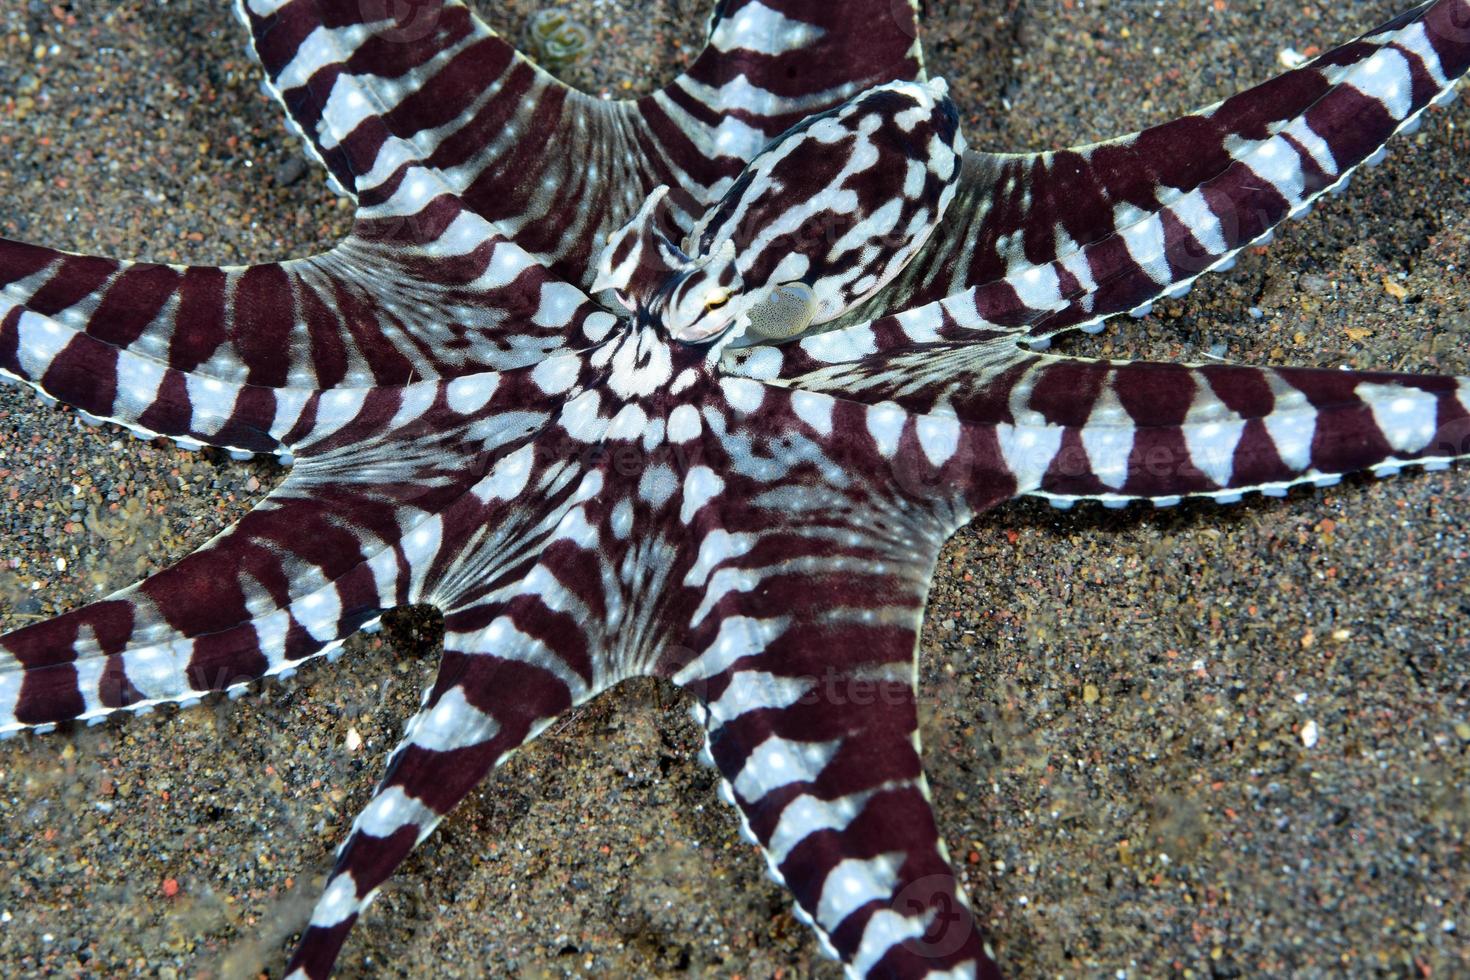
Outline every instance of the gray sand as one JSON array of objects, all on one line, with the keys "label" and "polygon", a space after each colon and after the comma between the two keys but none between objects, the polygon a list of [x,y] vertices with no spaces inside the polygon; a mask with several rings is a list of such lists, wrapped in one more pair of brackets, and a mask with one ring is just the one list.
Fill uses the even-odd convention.
[{"label": "gray sand", "polygon": [[[1221,507],[1059,513],[1031,501],[1008,506],[959,533],[942,556],[923,638],[923,732],[942,828],[1013,976],[1470,975],[1470,651],[1466,472],[1461,469]],[[242,699],[0,745],[0,966],[9,974],[247,976],[278,969],[342,835],[434,667],[434,631],[426,615],[403,614],[382,637],[354,639],[345,658]],[[835,976],[713,793],[713,776],[693,761],[700,740],[677,690],[631,683],[556,726],[457,811],[384,890],[348,944],[340,974]],[[177,261],[241,261],[309,254],[344,233],[350,213],[301,168],[223,4],[192,0],[57,4],[9,0],[0,12],[0,234],[66,248]],[[1395,144],[1389,163],[1187,298],[1067,350],[1101,355],[1470,373],[1470,98]],[[931,3],[932,69],[952,79],[974,145],[1034,149],[1111,136],[1214,100],[1279,70],[1279,51],[1341,41],[1409,0],[1187,3]],[[277,467],[141,443],[5,387],[0,407],[0,629],[67,609],[165,566],[225,527],[280,479]],[[689,0],[620,4],[586,0],[570,5],[592,30],[594,51],[568,77],[616,93],[648,90],[696,44],[706,5]],[[519,38],[531,3],[485,3],[479,9]]]}]

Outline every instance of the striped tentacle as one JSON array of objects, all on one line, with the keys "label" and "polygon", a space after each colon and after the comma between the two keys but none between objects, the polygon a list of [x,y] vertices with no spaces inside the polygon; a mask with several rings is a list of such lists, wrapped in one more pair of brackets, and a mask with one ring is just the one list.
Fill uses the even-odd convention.
[{"label": "striped tentacle", "polygon": [[253,50],[267,74],[267,87],[284,107],[289,125],[326,169],[336,190],[355,198],[364,188],[359,181],[372,176],[374,159],[392,136],[414,143],[419,134],[412,113],[424,99],[426,82],[452,81],[452,92],[436,89],[434,108],[454,115],[468,108],[493,74],[465,74],[464,62],[455,60],[485,38],[486,31],[457,0],[235,0],[236,14],[251,34]]},{"label": "striped tentacle", "polygon": [[235,695],[260,676],[289,674],[301,661],[331,649],[399,601],[408,584],[402,563],[415,559],[401,539],[397,508],[341,486],[304,486],[292,478],[230,530],[165,571],[96,603],[0,637],[0,734],[30,728],[48,730],[58,722],[80,719],[94,722],[119,709],[144,710],[162,702],[193,702],[206,692],[226,690]]},{"label": "striped tentacle", "polygon": [[916,4],[911,0],[852,0],[842,5],[816,0],[728,0],[717,5],[705,49],[687,71],[663,89],[635,103],[650,146],[673,184],[691,191],[697,200],[708,203],[721,196],[748,162],[773,139],[812,114],[826,111],[868,88],[895,80],[915,81],[922,77],[922,57],[917,38]]},{"label": "striped tentacle", "polygon": [[1012,490],[1003,473],[982,492],[957,491],[974,469],[958,465],[973,454],[953,420],[925,419],[888,404],[877,408],[823,394],[790,391],[729,377],[700,402],[718,410],[677,409],[668,433],[692,461],[680,513],[687,543],[666,614],[682,624],[679,641],[662,652],[657,671],[696,693],[726,798],[740,809],[749,838],[764,849],[772,876],[792,890],[801,916],[856,976],[892,977],[997,975],[935,828],[920,760],[914,694],[915,644],[933,563],[944,538],[974,510],[992,506]]},{"label": "striped tentacle", "polygon": [[567,626],[565,614],[552,613],[534,600],[519,599],[506,602],[487,602],[446,613],[445,654],[436,679],[387,764],[387,772],[338,851],[335,866],[286,970],[291,978],[318,980],[329,976],[349,931],[378,888],[439,821],[495,767],[569,708],[596,693],[587,650],[579,629]]},{"label": "striped tentacle", "polygon": [[[564,356],[531,368],[397,388],[341,389],[312,395],[301,411],[311,435],[291,441],[299,460],[285,483],[228,531],[160,574],[81,609],[0,637],[0,733],[105,715],[113,710],[192,700],[205,691],[241,691],[249,680],[294,669],[300,661],[332,648],[389,608],[420,601],[441,583],[448,554],[468,553],[486,525],[514,533],[536,511],[504,488],[517,485],[531,452],[527,443],[554,415],[567,393],[595,380],[581,359]],[[483,558],[477,570],[491,580],[516,559],[500,551]]]},{"label": "striped tentacle", "polygon": [[1039,339],[1076,327],[1098,328],[1102,318],[1127,311],[1143,316],[1157,297],[1180,294],[1202,272],[1224,266],[1240,248],[1267,240],[1273,227],[1290,216],[1302,216],[1320,194],[1342,185],[1357,166],[1382,159],[1383,144],[1395,133],[1414,129],[1427,106],[1451,98],[1456,81],[1470,66],[1470,0],[1434,0],[1297,69],[1198,112],[1121,139],[1042,154],[967,154],[960,192],[949,214],[969,214],[938,233],[896,282],[850,319],[857,323],[947,296],[952,320],[938,326],[939,339],[962,340],[968,329],[1021,326]]},{"label": "striped tentacle", "polygon": [[400,220],[383,217],[360,221],[355,234],[330,252],[304,259],[246,267],[194,267],[113,261],[0,240],[0,372],[26,381],[47,395],[138,431],[249,452],[280,450],[303,421],[303,411],[319,390],[385,385],[515,367],[575,345],[584,347],[608,335],[616,321],[577,290],[553,278],[525,252],[455,202],[440,199]]},{"label": "striped tentacle", "polygon": [[725,780],[722,795],[741,811],[747,836],[764,850],[772,877],[794,892],[800,916],[817,930],[825,950],[847,963],[855,977],[998,976],[939,837],[920,761],[913,682],[915,645],[930,569],[943,535],[900,507],[879,506],[836,488],[771,492],[755,502],[748,520],[726,513],[724,526],[709,530],[699,542],[705,557],[724,553],[705,570],[705,594],[673,678],[699,695],[711,756]]},{"label": "striped tentacle", "polygon": [[445,0],[236,0],[271,86],[311,150],[337,181],[371,213],[431,169],[444,186],[567,281],[586,287],[599,244],[661,183],[676,187],[680,219],[686,228],[769,140],[813,112],[823,111],[872,85],[920,73],[912,5],[872,0],[838,9],[827,3],[734,1],[721,5],[712,23],[708,46],[689,71],[659,93],[634,102],[605,101],[568,88],[527,60],[460,3]]},{"label": "striped tentacle", "polygon": [[[1026,399],[1038,416],[1062,428],[1055,455],[1046,460],[1051,445],[1027,446],[1018,463],[1040,474],[1038,493],[1064,509],[1078,499],[1098,499],[1113,507],[1141,497],[1165,507],[1183,496],[1204,496],[1229,504],[1251,490],[1282,497],[1292,485],[1331,486],[1348,473],[1368,470],[1379,476],[1396,475],[1406,464],[1439,470],[1470,455],[1470,379],[1426,375],[1303,369],[1262,369],[1224,365],[1188,367],[1147,363],[1094,365],[1060,360],[1031,375],[1035,383]],[[1079,411],[1091,395],[1092,405],[1084,418]]]},{"label": "striped tentacle", "polygon": [[[722,795],[741,810],[746,835],[764,850],[772,877],[794,892],[801,917],[816,929],[826,949],[860,977],[999,976],[938,835],[921,766],[913,683],[913,657],[924,587],[910,572],[917,567],[894,555],[894,543],[863,536],[839,576],[760,575],[761,589],[788,593],[784,601],[758,591],[744,592],[697,634],[697,655],[674,679],[698,691],[711,754],[725,781]],[[778,535],[761,546],[773,549],[803,544]],[[836,615],[822,606],[834,592],[839,599]],[[858,571],[863,563],[875,564],[887,574]],[[865,592],[882,588],[882,605]]]},{"label": "striped tentacle", "polygon": [[1164,506],[1184,496],[1206,496],[1227,503],[1252,490],[1279,496],[1294,484],[1331,485],[1355,470],[1393,476],[1406,464],[1440,469],[1470,454],[1470,379],[1380,372],[1121,362],[1059,357],[1020,350],[1007,338],[981,346],[937,347],[825,368],[795,380],[805,390],[833,390],[845,398],[894,405],[910,412],[951,415],[965,425],[992,428],[1020,492],[1044,496],[1063,508],[1078,499],[1096,499],[1117,507],[1142,497]]},{"label": "striped tentacle", "polygon": [[584,286],[597,244],[659,183],[628,121],[627,104],[608,102],[570,89],[530,62],[459,2],[375,0],[241,0],[271,86],[318,157],[371,216],[383,211],[396,216],[442,193],[462,197],[467,206],[544,263],[556,278]]}]

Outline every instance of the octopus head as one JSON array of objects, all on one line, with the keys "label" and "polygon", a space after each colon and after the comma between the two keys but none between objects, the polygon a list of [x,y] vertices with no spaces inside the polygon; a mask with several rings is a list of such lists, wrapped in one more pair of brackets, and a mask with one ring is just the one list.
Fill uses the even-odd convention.
[{"label": "octopus head", "polygon": [[742,285],[735,264],[735,246],[727,240],[709,256],[694,260],[689,268],[671,279],[661,297],[660,319],[668,333],[673,339],[686,343],[704,343],[719,337],[735,325],[744,304],[740,302]]},{"label": "octopus head", "polygon": [[732,340],[731,329],[741,322],[744,303],[734,243],[727,241],[694,258],[674,243],[665,229],[672,227],[672,214],[666,200],[668,189],[660,186],[631,220],[610,235],[597,264],[598,272],[592,291],[610,290],[617,301],[628,310],[660,326],[671,339],[697,346],[723,338]]}]

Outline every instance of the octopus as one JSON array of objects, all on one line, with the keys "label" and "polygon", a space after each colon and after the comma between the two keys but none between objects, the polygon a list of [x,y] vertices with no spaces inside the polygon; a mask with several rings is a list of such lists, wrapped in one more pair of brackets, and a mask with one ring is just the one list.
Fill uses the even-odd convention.
[{"label": "octopus", "polygon": [[[1198,497],[1229,504],[1250,489],[1281,496],[1303,482],[1329,489],[1347,469],[1391,476],[1410,463],[1436,470],[1457,455],[1462,382],[1397,375],[1164,366],[1044,352],[1052,336],[1178,301],[1198,273],[1223,270],[1245,245],[1260,248],[1280,218],[1299,215],[1447,92],[1464,4],[1427,5],[1268,86],[1117,147],[1039,158],[972,155],[947,208],[991,222],[946,221],[898,238],[899,259],[822,308],[822,279],[760,274],[738,235],[719,236],[718,201],[748,209],[754,199],[735,192],[767,152],[753,141],[706,182],[638,173],[642,194],[605,191],[597,227],[567,229],[494,211],[494,194],[468,211],[410,163],[388,196],[366,193],[375,175],[352,163],[360,132],[329,111],[307,132],[315,154],[360,207],[357,226],[329,257],[261,267],[127,266],[7,243],[5,371],[93,417],[193,445],[275,456],[293,468],[271,499],[231,532],[142,587],[0,640],[25,678],[4,688],[17,727],[35,729],[243,691],[254,674],[286,680],[309,656],[337,654],[336,636],[375,625],[392,569],[368,563],[379,599],[349,576],[313,590],[346,528],[373,533],[411,571],[398,587],[445,610],[445,660],[312,912],[292,967],[322,975],[389,867],[465,792],[458,783],[552,722],[559,699],[591,712],[590,692],[650,672],[689,692],[720,785],[824,947],[861,975],[990,974],[1019,939],[993,941],[977,924],[1006,921],[1007,906],[972,906],[968,893],[1038,871],[983,852],[978,828],[959,868],[989,867],[991,879],[952,873],[923,812],[977,786],[938,792],[905,768],[918,747],[910,680],[893,674],[883,631],[911,594],[929,590],[904,564],[945,537],[911,515],[915,500],[940,507],[940,527],[986,505],[986,461],[1004,460],[1011,487],[1057,506]],[[1157,152],[1167,135],[1203,157],[1209,126],[1269,97],[1289,101],[1315,79],[1333,93],[1266,139],[1225,138],[1226,172],[1250,179],[1200,184],[1256,205],[1228,215],[1206,191],[1170,198],[1152,216],[1138,203],[1109,208],[1121,238],[1090,238],[1066,217],[1051,229],[1061,259],[1039,264],[1034,238],[987,237],[997,226],[1046,227],[1049,182],[1116,189],[1137,174],[1109,155],[1136,148],[1132,166],[1195,165]],[[694,304],[632,301],[632,317],[582,305],[542,268],[595,292],[593,244],[668,203],[682,241],[665,272],[686,286],[720,265],[729,297],[689,288]],[[1116,865],[1166,880],[1172,854],[1189,854],[1189,804],[1153,794],[1149,832],[1115,841]],[[273,86],[299,124],[314,110],[299,97],[312,77],[277,48],[290,6],[254,3],[246,11]],[[615,638],[607,657],[579,669],[543,616],[561,612],[569,584],[603,594],[603,616],[574,615],[580,632]],[[748,29],[761,4],[723,6],[710,37],[720,51],[843,30],[812,11],[768,36]],[[372,483],[417,513],[453,505],[476,519],[411,525],[395,545],[351,488]],[[755,521],[767,511],[806,529],[760,540],[801,565],[791,582],[749,583]],[[795,630],[817,629],[828,670],[757,671],[749,658],[787,649]],[[1184,442],[1143,447],[1188,453],[1192,468],[1134,463],[1149,413],[1179,418]],[[177,368],[179,325],[213,309],[234,310],[229,331]],[[649,606],[671,567],[695,591],[694,633],[669,631],[669,607]],[[334,363],[317,341],[334,319],[396,328]],[[1000,390],[1044,418],[1028,423],[1015,413],[980,442],[953,420],[987,417],[982,395]],[[1075,693],[1071,712],[1105,711],[1133,688],[1099,674]],[[420,34],[420,8],[391,23],[394,44],[493,43],[492,36]],[[838,710],[829,738],[756,721]],[[305,325],[307,359],[295,362],[291,316],[322,295],[336,298]],[[962,746],[968,726],[924,723],[929,755]],[[526,674],[512,703],[491,705],[484,692],[527,668],[557,675],[556,685]],[[498,529],[536,544],[502,585],[494,577],[508,546]],[[578,556],[609,548],[602,584],[577,578]],[[705,453],[652,457],[623,472],[624,446]],[[1351,628],[1299,637],[1301,651],[1349,642]],[[1328,725],[1310,719],[1285,739],[1311,751]],[[1231,669],[1229,651],[1190,662],[1191,678]],[[730,304],[748,321],[712,330],[698,321]],[[167,313],[165,337],[136,316],[156,296]],[[999,751],[1009,709],[1003,700],[985,722]],[[271,571],[286,546],[316,569]],[[457,451],[479,490],[456,497]],[[827,605],[788,622],[778,610],[818,599]],[[1075,816],[1059,792],[1049,813],[1061,828]],[[285,282],[293,301],[273,310],[266,287]],[[558,90],[533,75],[531,110]],[[556,419],[553,441],[535,437],[538,413]],[[332,112],[357,112],[348,78]],[[171,363],[179,375],[149,380],[149,361]],[[909,852],[890,850],[916,831],[930,842]],[[244,568],[239,594],[211,583]],[[442,566],[421,582],[412,570],[431,555]],[[1246,953],[1223,937],[1211,962]],[[1066,404],[1091,408],[1069,435]],[[228,306],[211,306],[210,282],[224,282]],[[663,494],[663,471],[684,476],[674,494]],[[1251,415],[1262,385],[1276,407]],[[471,642],[507,643],[486,660]],[[970,277],[982,285],[930,300]],[[364,270],[402,262],[377,282]],[[287,392],[322,386],[298,406]],[[1422,656],[1446,660],[1453,638]],[[668,528],[646,519],[672,505]],[[1231,460],[1214,452],[1233,432]],[[759,487],[793,487],[763,501]],[[1052,793],[1067,776],[1039,776]],[[370,152],[397,153],[393,136]]]}]

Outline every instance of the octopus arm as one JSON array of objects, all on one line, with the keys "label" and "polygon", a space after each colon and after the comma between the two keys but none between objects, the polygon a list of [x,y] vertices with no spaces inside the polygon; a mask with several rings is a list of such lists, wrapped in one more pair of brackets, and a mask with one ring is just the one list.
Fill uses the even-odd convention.
[{"label": "octopus arm", "polygon": [[1382,159],[1384,144],[1395,134],[1415,129],[1426,109],[1453,96],[1453,87],[1470,66],[1470,0],[1433,0],[1302,66],[1205,109],[1116,140],[1032,155],[969,151],[952,216],[893,285],[849,319],[858,322],[947,297],[948,319],[918,322],[908,340],[963,339],[967,332],[1003,325],[1021,328],[1038,339],[1076,328],[1099,329],[1104,318],[1127,311],[1143,316],[1156,298],[1179,295],[1205,271],[1226,268],[1240,248],[1266,242],[1281,221],[1305,214],[1322,194],[1343,187],[1356,167]]},{"label": "octopus arm", "polygon": [[0,637],[0,733],[53,728],[56,723],[77,720],[93,723],[120,709],[145,710],[161,703],[192,703],[211,691],[243,692],[249,682],[268,675],[288,675],[304,660],[335,649],[342,640],[377,618],[385,606],[396,604],[392,577],[384,578],[395,543],[373,540],[364,528],[393,524],[392,508],[369,498],[320,488],[310,493],[290,480],[232,528],[168,569],[97,602]]},{"label": "octopus arm", "polygon": [[1044,496],[1063,508],[1082,498],[1119,506],[1138,498],[1164,505],[1190,495],[1231,502],[1250,490],[1280,496],[1296,484],[1330,485],[1351,471],[1390,475],[1409,465],[1440,469],[1470,454],[1470,378],[1382,372],[1109,361],[1056,356],[1023,350],[1007,337],[982,345],[937,345],[824,367],[790,380],[794,387],[956,420],[964,429],[981,428],[992,435],[1019,492]]},{"label": "octopus arm", "polygon": [[400,210],[418,182],[437,182],[543,263],[559,278],[587,289],[600,245],[661,183],[676,188],[679,219],[685,232],[769,141],[813,112],[825,111],[873,85],[921,74],[913,3],[871,0],[839,5],[803,1],[769,5],[753,0],[722,3],[711,21],[705,48],[686,72],[652,95],[632,101],[605,100],[570,88],[539,68],[457,0],[391,4],[353,0],[236,0],[271,89],[313,157],[326,168],[336,186],[367,210]]},{"label": "octopus arm", "polygon": [[[570,382],[545,392],[546,367],[368,391],[344,389],[311,395],[303,414],[314,422],[289,442],[297,461],[283,484],[231,528],[161,573],[80,609],[0,636],[0,735],[74,720],[99,721],[116,710],[195,700],[211,691],[243,692],[250,680],[288,674],[307,658],[334,651],[345,638],[376,622],[386,609],[435,599],[465,580],[495,582],[521,559],[504,538],[533,532],[540,510],[513,506],[509,487],[533,485],[552,508],[566,491],[551,477],[536,476],[531,440],[562,400]],[[465,555],[469,570],[445,555]],[[484,541],[486,527],[500,532]]]},{"label": "octopus arm", "polygon": [[[710,432],[704,453],[719,460],[726,493],[702,510],[689,511],[688,550],[699,556],[666,608],[684,638],[664,651],[656,670],[693,694],[708,737],[707,755],[722,777],[721,796],[739,810],[746,838],[762,848],[771,877],[794,893],[797,917],[815,927],[824,949],[856,977],[999,976],[939,834],[921,761],[915,698],[916,644],[933,566],[945,537],[971,513],[994,505],[1013,489],[985,444],[971,441],[952,420],[810,392],[730,385],[756,423],[738,435]],[[743,436],[745,431],[771,432],[782,448]]]},{"label": "octopus arm", "polygon": [[707,730],[707,751],[722,778],[721,796],[740,811],[744,836],[763,850],[770,876],[794,895],[798,918],[813,926],[825,951],[846,964],[854,977],[918,977],[940,975],[999,977],[937,828],[920,754],[914,682],[917,639],[930,570],[940,541],[929,537],[916,549],[902,539],[916,529],[902,521],[840,522],[829,515],[804,526],[800,521],[766,530],[747,560],[722,566],[711,580],[718,588],[737,574],[754,581],[696,625],[689,661],[673,677],[698,696],[697,716]]},{"label": "octopus arm", "polygon": [[616,320],[574,287],[556,280],[531,256],[453,200],[441,198],[396,219],[380,214],[359,219],[355,233],[333,250],[310,258],[250,266],[177,266],[82,256],[0,240],[0,375],[16,378],[99,419],[113,420],[138,432],[245,452],[279,452],[316,422],[308,411],[324,392],[347,392],[519,367],[571,349],[590,346],[610,332]]},{"label": "octopus arm", "polygon": [[323,980],[329,975],[350,930],[379,887],[451,809],[514,751],[540,733],[552,720],[593,694],[556,668],[578,656],[579,634],[535,603],[491,599],[445,613],[445,650],[435,681],[425,693],[421,709],[407,724],[405,736],[388,759],[386,773],[337,852],[335,865],[286,970],[296,980]]}]

